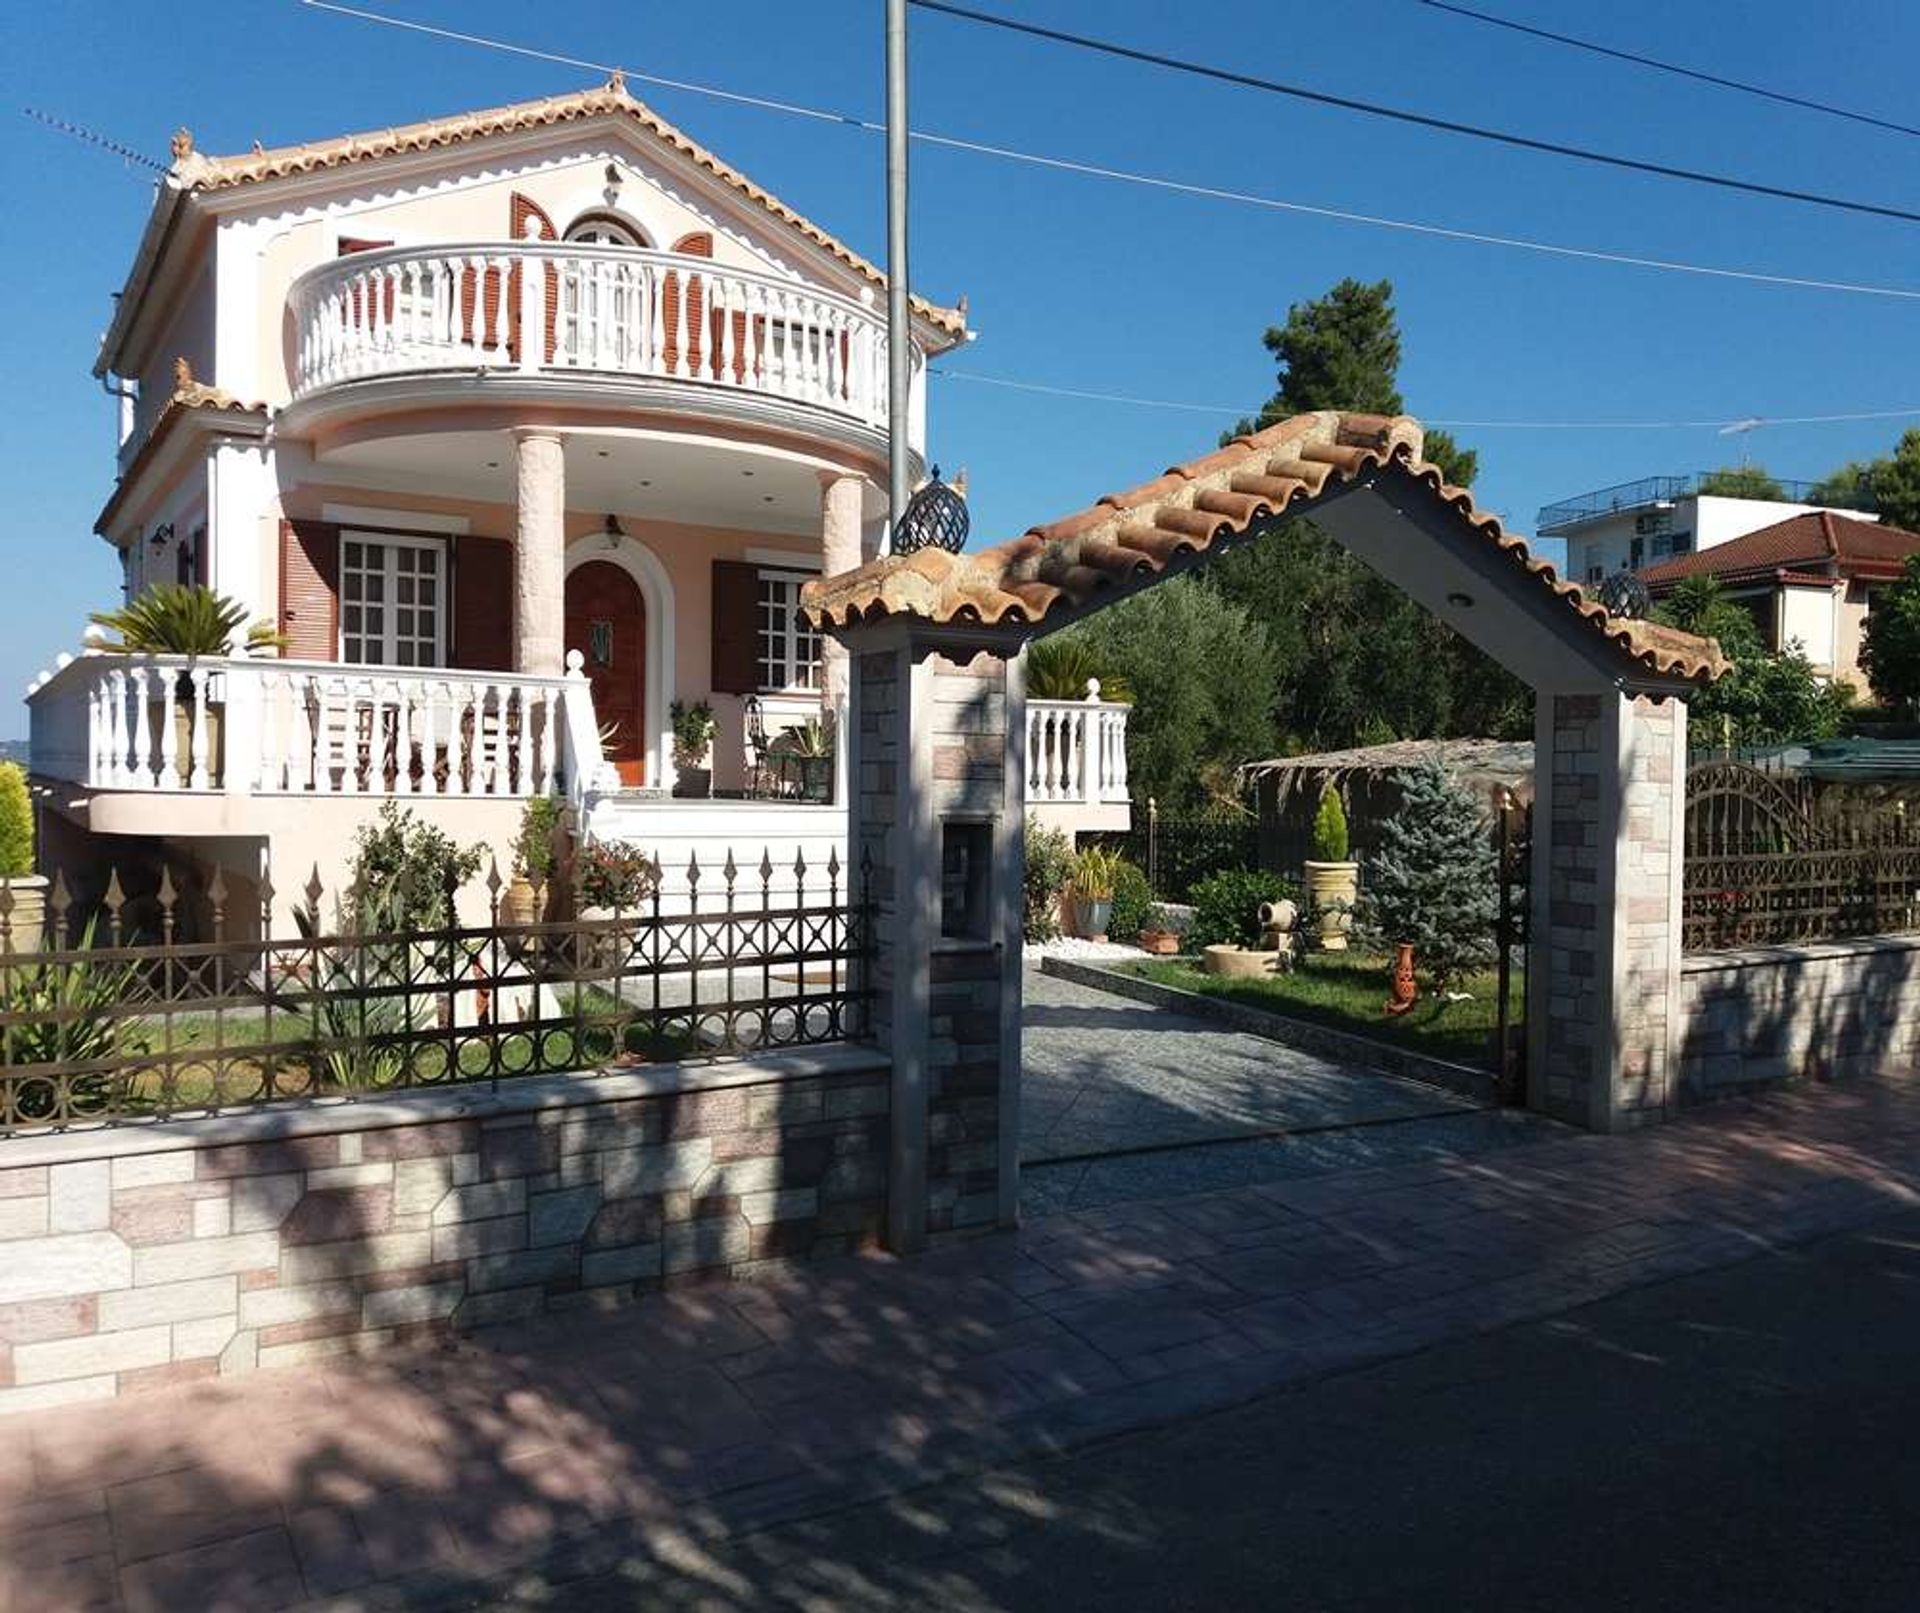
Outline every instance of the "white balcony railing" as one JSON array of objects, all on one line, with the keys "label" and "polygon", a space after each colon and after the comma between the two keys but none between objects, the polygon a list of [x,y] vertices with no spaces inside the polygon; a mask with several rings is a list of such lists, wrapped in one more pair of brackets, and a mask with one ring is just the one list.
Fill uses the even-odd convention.
[{"label": "white balcony railing", "polygon": [[[102,789],[178,794],[509,797],[564,793],[576,799],[605,783],[589,684],[575,663],[564,677],[545,678],[440,669],[370,668],[266,659],[89,654],[65,659],[29,689],[31,768],[38,775]],[[1030,700],[1026,706],[1029,805],[1120,805],[1128,800],[1126,745],[1129,705],[1101,700],[1096,682],[1082,701]]]},{"label": "white balcony railing", "polygon": [[877,430],[887,422],[887,341],[884,320],[868,305],[772,275],[678,254],[579,244],[481,243],[357,252],[309,270],[290,291],[296,338],[294,396],[365,378],[476,370],[607,375],[665,380],[812,405]]},{"label": "white balcony railing", "polygon": [[582,755],[597,769],[598,749],[588,685],[583,677],[541,678],[457,671],[368,668],[270,660],[89,654],[62,664],[29,694],[31,766],[36,773],[102,789],[184,793],[517,797],[579,789]]},{"label": "white balcony railing", "polygon": [[1128,799],[1126,736],[1130,705],[1100,699],[1098,680],[1089,680],[1086,698],[1076,701],[1030,699],[1027,703],[1027,799],[1030,804],[1080,804],[1125,803]]}]

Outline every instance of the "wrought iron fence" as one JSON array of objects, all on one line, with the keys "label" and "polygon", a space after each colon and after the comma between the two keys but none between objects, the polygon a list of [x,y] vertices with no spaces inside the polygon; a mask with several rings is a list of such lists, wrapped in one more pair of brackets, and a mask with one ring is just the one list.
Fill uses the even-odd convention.
[{"label": "wrought iron fence", "polygon": [[1154,896],[1163,902],[1189,902],[1194,884],[1224,869],[1260,867],[1258,822],[1250,818],[1162,815],[1150,799],[1145,814],[1135,810],[1132,827],[1123,833],[1084,834],[1080,839],[1105,844],[1146,872]]},{"label": "wrought iron fence", "polygon": [[1716,761],[1692,766],[1687,775],[1682,947],[1693,952],[1920,930],[1920,808],[1906,788],[1826,783],[1763,771],[1741,762]]},{"label": "wrought iron fence", "polygon": [[[0,885],[0,1138],[31,1130],[169,1118],[290,1100],[330,1099],[843,1040],[863,1033],[870,900],[865,870],[852,883],[836,852],[823,869],[794,865],[703,870],[695,860],[674,876],[636,854],[627,887],[602,908],[570,859],[549,881],[509,887],[494,868],[486,877],[487,923],[460,924],[455,883],[424,905],[444,916],[424,925],[392,917],[421,910],[404,879],[383,892],[356,885],[324,915],[317,876],[300,894],[295,936],[274,935],[275,892],[261,882],[257,939],[237,939],[224,876],[188,893],[164,870],[148,908],[157,936],[129,936],[131,906],[116,872],[99,904],[76,902],[64,877],[52,883],[44,941],[30,950],[14,946],[16,914]],[[188,908],[198,909],[204,939],[182,938]]]}]

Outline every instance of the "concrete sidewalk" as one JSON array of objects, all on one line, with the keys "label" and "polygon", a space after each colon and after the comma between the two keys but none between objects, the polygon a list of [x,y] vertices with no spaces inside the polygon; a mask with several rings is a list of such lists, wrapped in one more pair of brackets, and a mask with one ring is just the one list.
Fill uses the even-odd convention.
[{"label": "concrete sidewalk", "polygon": [[13,1419],[0,1428],[0,1608],[382,1606],[479,1600],[507,1573],[571,1538],[582,1552],[673,1549],[1016,1458],[1220,1408],[1313,1375],[1385,1358],[1871,1221],[1920,1201],[1920,1090],[1872,1082],[1843,1089],[1803,1089],[1704,1113],[1660,1131],[1616,1140],[1570,1134],[1471,1158],[1315,1177],[1044,1220],[1021,1232],[902,1263],[879,1258],[821,1263],[766,1280],[658,1295],[618,1312],[524,1326],[488,1339]]}]

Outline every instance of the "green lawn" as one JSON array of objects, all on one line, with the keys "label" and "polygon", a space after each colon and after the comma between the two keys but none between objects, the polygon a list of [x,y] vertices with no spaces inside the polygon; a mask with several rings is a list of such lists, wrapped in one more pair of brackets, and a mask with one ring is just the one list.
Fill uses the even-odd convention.
[{"label": "green lawn", "polygon": [[[1191,959],[1154,959],[1132,966],[1132,971],[1162,984],[1288,1017],[1323,1024],[1456,1063],[1492,1070],[1498,980],[1491,970],[1456,981],[1454,990],[1470,993],[1468,1000],[1448,1001],[1425,995],[1408,1015],[1391,1017],[1380,1011],[1389,996],[1389,961],[1384,955],[1350,952],[1306,954],[1291,972],[1250,979],[1230,979],[1204,973]],[[1519,974],[1515,970],[1510,1001],[1515,1022],[1524,1014]]]}]

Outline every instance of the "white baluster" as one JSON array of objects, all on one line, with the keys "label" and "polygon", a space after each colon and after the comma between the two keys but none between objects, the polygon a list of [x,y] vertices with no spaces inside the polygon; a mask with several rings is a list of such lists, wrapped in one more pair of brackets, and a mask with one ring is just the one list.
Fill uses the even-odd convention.
[{"label": "white baluster", "polygon": [[133,782],[137,788],[152,788],[156,784],[148,696],[149,673],[145,666],[136,666],[132,674],[134,711]]},{"label": "white baluster", "polygon": [[317,724],[314,749],[315,763],[312,788],[321,793],[335,794],[334,767],[334,735],[339,714],[335,694],[335,682],[331,678],[316,676],[311,680],[312,698]]},{"label": "white baluster", "polygon": [[210,713],[208,695],[210,672],[206,667],[195,664],[189,673],[192,769],[189,784],[195,791],[206,791],[212,787],[210,768]]},{"label": "white baluster", "polygon": [[451,725],[448,741],[449,776],[448,794],[465,795],[469,793],[473,776],[478,773],[476,764],[479,716],[478,708],[471,700],[473,684],[444,685],[450,704]]},{"label": "white baluster", "polygon": [[[159,748],[161,757],[158,782],[163,789],[178,789],[182,782],[178,751],[178,723],[176,715],[176,703],[179,678],[164,670],[159,676],[162,710],[160,716]],[[189,706],[189,722],[193,716]]]},{"label": "white baluster", "polygon": [[537,793],[547,797],[554,793],[558,769],[558,703],[555,691],[543,687],[538,695],[540,758]]}]

